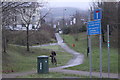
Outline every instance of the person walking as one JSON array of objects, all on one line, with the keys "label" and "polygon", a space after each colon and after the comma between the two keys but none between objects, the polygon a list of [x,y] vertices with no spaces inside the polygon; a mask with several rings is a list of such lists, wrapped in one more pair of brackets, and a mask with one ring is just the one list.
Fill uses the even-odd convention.
[{"label": "person walking", "polygon": [[51,62],[53,65],[57,65],[56,54],[56,52],[55,51],[51,51],[50,58],[51,56]]}]

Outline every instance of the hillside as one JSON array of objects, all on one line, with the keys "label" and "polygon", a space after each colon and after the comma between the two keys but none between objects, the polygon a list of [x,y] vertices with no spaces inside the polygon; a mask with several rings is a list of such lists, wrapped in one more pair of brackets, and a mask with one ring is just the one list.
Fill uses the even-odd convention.
[{"label": "hillside", "polygon": [[[68,46],[69,44],[69,47],[80,53],[84,54],[84,63],[80,65],[73,67],[71,67],[66,69],[78,70],[85,71],[89,71],[89,56],[87,56],[87,37],[86,33],[79,33],[78,36],[78,41],[75,41],[75,40],[74,36],[70,34],[66,35],[63,35],[64,40],[67,44]],[[92,43],[91,41],[92,45],[92,71],[99,72],[99,64],[100,60],[99,47],[99,37],[97,36],[92,36]],[[110,48],[110,72],[113,73],[118,73],[118,56],[119,56],[117,48],[116,47],[115,49],[116,45],[112,45],[115,43],[112,43],[113,39],[112,41],[113,37],[110,37],[111,42],[110,43],[111,47]],[[108,57],[107,46],[106,42],[105,45],[103,42],[102,47],[102,69],[103,67],[102,71],[105,72],[107,72],[108,68]],[[72,44],[76,45],[73,47]],[[117,39],[114,37],[115,38],[114,41]],[[114,33],[113,35],[115,35]]]},{"label": "hillside", "polygon": [[[8,73],[21,72],[26,71],[37,70],[37,56],[45,55],[48,56],[50,55],[51,50],[56,50],[57,56],[56,55],[57,59],[57,66],[61,66],[66,64],[72,57],[72,55],[66,52],[60,52],[64,50],[59,46],[51,46],[35,47],[30,47],[30,51],[28,51],[30,52],[26,51],[26,47],[24,46],[10,45],[9,43],[7,53],[3,53],[2,58],[3,56],[2,61],[2,72],[4,73]],[[49,65],[50,69],[52,67],[57,67],[54,65],[52,65],[50,60],[51,60],[49,57]],[[64,58],[64,62],[63,60]]]},{"label": "hillside", "polygon": [[[64,10],[64,14],[65,18],[71,18],[69,17],[76,13],[76,11],[77,11],[82,14],[86,14],[87,12],[88,11],[81,10],[77,8],[71,7],[55,7],[57,8],[52,8],[50,9],[50,14],[46,16],[48,17],[46,20],[48,19],[48,21],[50,17],[53,17],[55,20],[63,18],[63,12]],[[41,10],[42,14],[43,15],[49,11],[49,10],[44,8]],[[66,10],[65,11],[65,9],[66,9]]]}]

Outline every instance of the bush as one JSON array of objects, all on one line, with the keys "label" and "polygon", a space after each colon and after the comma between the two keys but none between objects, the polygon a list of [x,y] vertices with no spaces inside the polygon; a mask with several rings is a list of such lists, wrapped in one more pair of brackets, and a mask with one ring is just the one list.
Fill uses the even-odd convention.
[{"label": "bush", "polygon": [[82,26],[79,30],[79,32],[86,32],[87,28],[86,30],[86,26]]},{"label": "bush", "polygon": [[[29,45],[39,44],[43,44],[53,42],[53,38],[55,41],[55,37],[53,29],[52,29],[48,27],[43,27],[45,28],[42,28],[39,30],[38,31],[34,30],[30,30],[29,33]],[[11,44],[24,45],[25,47],[26,43],[26,39],[27,41],[26,35],[26,31],[9,31],[9,33],[7,37],[8,41],[9,39],[8,43]]]},{"label": "bush", "polygon": [[67,34],[71,33],[72,34],[76,34],[81,32],[85,32],[87,30],[85,25],[82,26],[82,27],[74,25],[68,27],[64,27],[62,28],[63,34]]},{"label": "bush", "polygon": [[70,27],[64,27],[63,29],[62,27],[63,34],[69,34],[70,32]]}]

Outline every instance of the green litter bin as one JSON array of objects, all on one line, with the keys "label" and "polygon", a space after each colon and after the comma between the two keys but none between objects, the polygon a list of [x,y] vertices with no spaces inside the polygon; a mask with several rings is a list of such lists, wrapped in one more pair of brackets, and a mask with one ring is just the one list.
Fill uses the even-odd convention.
[{"label": "green litter bin", "polygon": [[37,59],[37,72],[41,74],[44,73],[48,73],[49,71],[48,58],[48,56],[38,56]]}]

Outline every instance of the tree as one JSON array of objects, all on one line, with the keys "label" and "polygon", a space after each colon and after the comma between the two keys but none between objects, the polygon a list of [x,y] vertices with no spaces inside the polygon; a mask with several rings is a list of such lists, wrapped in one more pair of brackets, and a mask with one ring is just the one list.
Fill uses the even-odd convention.
[{"label": "tree", "polygon": [[[16,22],[16,17],[17,15],[21,16],[19,15],[20,13],[22,18],[24,19],[21,19],[25,22],[22,22],[26,24],[23,24],[27,26],[27,28],[26,26],[27,30],[29,29],[28,25],[29,26],[28,24],[32,23],[31,22],[31,18],[34,16],[32,16],[35,11],[35,10],[37,7],[41,7],[42,5],[42,3],[39,3],[39,4],[36,2],[2,2],[0,3],[2,6],[1,5],[2,11],[2,31],[3,35],[2,33],[3,37],[2,35],[3,43],[2,42],[3,47],[3,52],[6,52],[7,36],[6,38],[7,32],[5,31],[9,31],[7,30],[11,29],[11,25],[13,27],[12,30],[14,30],[14,26]],[[28,7],[32,10],[28,11],[32,13],[29,14],[27,13],[23,13],[23,10],[20,10],[27,7],[28,9]],[[29,50],[28,44],[29,46],[28,39],[29,37],[27,36],[27,50],[28,52]],[[30,31],[27,31],[27,35],[30,33],[28,32]],[[25,16],[22,15],[26,14],[25,15]],[[38,24],[37,26],[39,26]]]},{"label": "tree", "polygon": [[21,6],[27,3],[23,3],[11,2],[0,2],[0,6],[1,4],[0,9],[2,9],[0,13],[2,21],[2,44],[3,52],[6,53],[6,51],[7,41],[8,41],[6,36],[7,34],[8,29],[10,24],[12,24],[13,26],[14,20],[13,21],[14,17],[13,19],[15,11],[14,9],[19,6]]},{"label": "tree", "polygon": [[[38,4],[39,3],[33,2],[28,2],[29,5],[26,5],[15,10],[19,13],[20,13],[20,14],[22,18],[22,20],[21,20],[24,25],[25,23],[26,31],[26,39],[27,45],[26,43],[27,47],[27,51],[30,51],[29,46],[29,28],[30,24],[32,24],[35,12],[37,7],[39,7]],[[26,10],[27,10],[27,11],[26,12]]]},{"label": "tree", "polygon": [[[117,4],[118,6],[117,2],[105,2],[104,0],[100,2],[100,1],[93,2],[93,6],[92,4],[93,9],[101,8],[102,10],[102,22],[101,20],[102,24],[101,22],[102,26],[102,34],[103,42],[107,42],[105,40],[105,36],[104,36],[107,30],[107,27],[106,27],[108,24],[111,25],[118,23],[118,18],[117,20],[118,14],[117,12],[118,10]],[[110,26],[110,34],[112,34],[112,32],[116,27],[116,25],[112,26]]]},{"label": "tree", "polygon": [[74,24],[73,25],[72,27],[71,25],[71,32],[73,35],[75,39],[75,41],[78,41],[78,33],[83,31],[84,28],[85,30],[84,25],[84,21],[86,20],[86,16],[85,12],[80,13],[79,11],[75,11],[77,12],[73,15],[72,19]]},{"label": "tree", "polygon": [[[0,4],[1,4],[0,8],[2,8],[1,14],[2,16],[2,31],[3,35],[2,33],[3,37],[2,35],[3,43],[2,42],[3,46],[3,52],[6,52],[6,45],[8,40],[7,38],[7,34],[9,33],[7,33],[11,28],[14,32],[14,27],[16,26],[13,26],[19,22],[16,21],[17,14],[19,16],[20,16],[19,20],[22,21],[18,23],[20,24],[21,24],[25,26],[26,28],[26,33],[27,51],[29,51],[29,26],[32,22],[33,23],[34,16],[35,12],[39,7],[43,7],[43,3],[33,2],[1,2]],[[45,19],[42,18],[46,17],[47,14],[49,14],[49,10],[46,14],[41,17],[38,16],[38,20],[36,24],[37,24],[36,27],[36,28],[40,27],[41,22]],[[26,8],[27,10],[27,12],[23,12],[25,11]],[[34,24],[33,27],[35,27]]]},{"label": "tree", "polygon": [[[120,15],[119,17],[120,13],[120,0],[118,3],[118,26],[120,26]],[[118,41],[118,49],[120,49],[120,45],[119,47],[120,41]],[[118,27],[118,32],[120,32],[120,27]],[[118,40],[120,40],[120,36],[118,36]],[[120,35],[120,33],[117,34]]]}]

